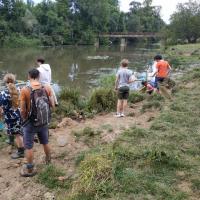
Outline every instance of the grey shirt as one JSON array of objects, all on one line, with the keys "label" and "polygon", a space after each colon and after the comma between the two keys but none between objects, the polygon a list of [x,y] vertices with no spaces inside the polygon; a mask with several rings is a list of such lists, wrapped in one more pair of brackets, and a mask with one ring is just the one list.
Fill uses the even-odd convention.
[{"label": "grey shirt", "polygon": [[129,86],[129,82],[130,78],[132,75],[132,71],[126,68],[120,67],[116,75],[119,79],[118,84],[118,88],[120,88],[124,86]]}]

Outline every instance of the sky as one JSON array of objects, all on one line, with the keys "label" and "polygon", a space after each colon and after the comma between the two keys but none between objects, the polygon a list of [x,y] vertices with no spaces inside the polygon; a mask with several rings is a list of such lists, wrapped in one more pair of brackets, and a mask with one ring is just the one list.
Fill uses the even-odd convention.
[{"label": "sky", "polygon": [[[162,7],[161,14],[162,19],[167,23],[169,23],[170,15],[173,14],[173,13],[176,9],[176,5],[179,3],[184,3],[189,1],[187,0],[153,0],[153,5],[156,6],[160,6]],[[120,0],[120,9],[123,11],[127,12],[129,9],[129,4],[132,0]],[[143,2],[143,0],[134,0],[135,1],[139,2]]]}]

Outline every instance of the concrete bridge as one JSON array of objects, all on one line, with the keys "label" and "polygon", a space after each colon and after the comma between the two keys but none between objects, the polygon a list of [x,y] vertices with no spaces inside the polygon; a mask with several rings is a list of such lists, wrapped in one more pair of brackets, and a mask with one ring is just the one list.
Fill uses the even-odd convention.
[{"label": "concrete bridge", "polygon": [[103,33],[99,34],[98,38],[96,39],[95,46],[98,47],[99,47],[99,39],[102,38],[119,38],[121,40],[120,45],[121,48],[125,48],[127,44],[127,39],[130,38],[159,38],[162,36],[158,33],[152,32],[121,32],[123,33],[117,32],[113,32],[115,33]]}]

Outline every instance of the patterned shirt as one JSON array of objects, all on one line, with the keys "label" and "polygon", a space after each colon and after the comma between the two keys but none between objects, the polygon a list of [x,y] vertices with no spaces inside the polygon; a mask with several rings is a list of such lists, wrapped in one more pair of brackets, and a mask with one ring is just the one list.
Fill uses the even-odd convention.
[{"label": "patterned shirt", "polygon": [[4,117],[6,124],[15,124],[20,122],[21,120],[19,107],[18,109],[14,109],[12,106],[11,97],[9,93],[8,89],[5,90],[0,93],[0,105],[3,109],[4,113]]}]

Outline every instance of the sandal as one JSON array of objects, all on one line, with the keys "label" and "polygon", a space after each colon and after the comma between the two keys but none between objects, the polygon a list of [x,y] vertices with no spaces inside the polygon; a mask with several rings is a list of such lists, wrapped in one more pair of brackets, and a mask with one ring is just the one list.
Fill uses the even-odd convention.
[{"label": "sandal", "polygon": [[33,164],[24,164],[21,169],[20,174],[22,177],[32,177],[36,175],[37,173],[35,168]]}]

